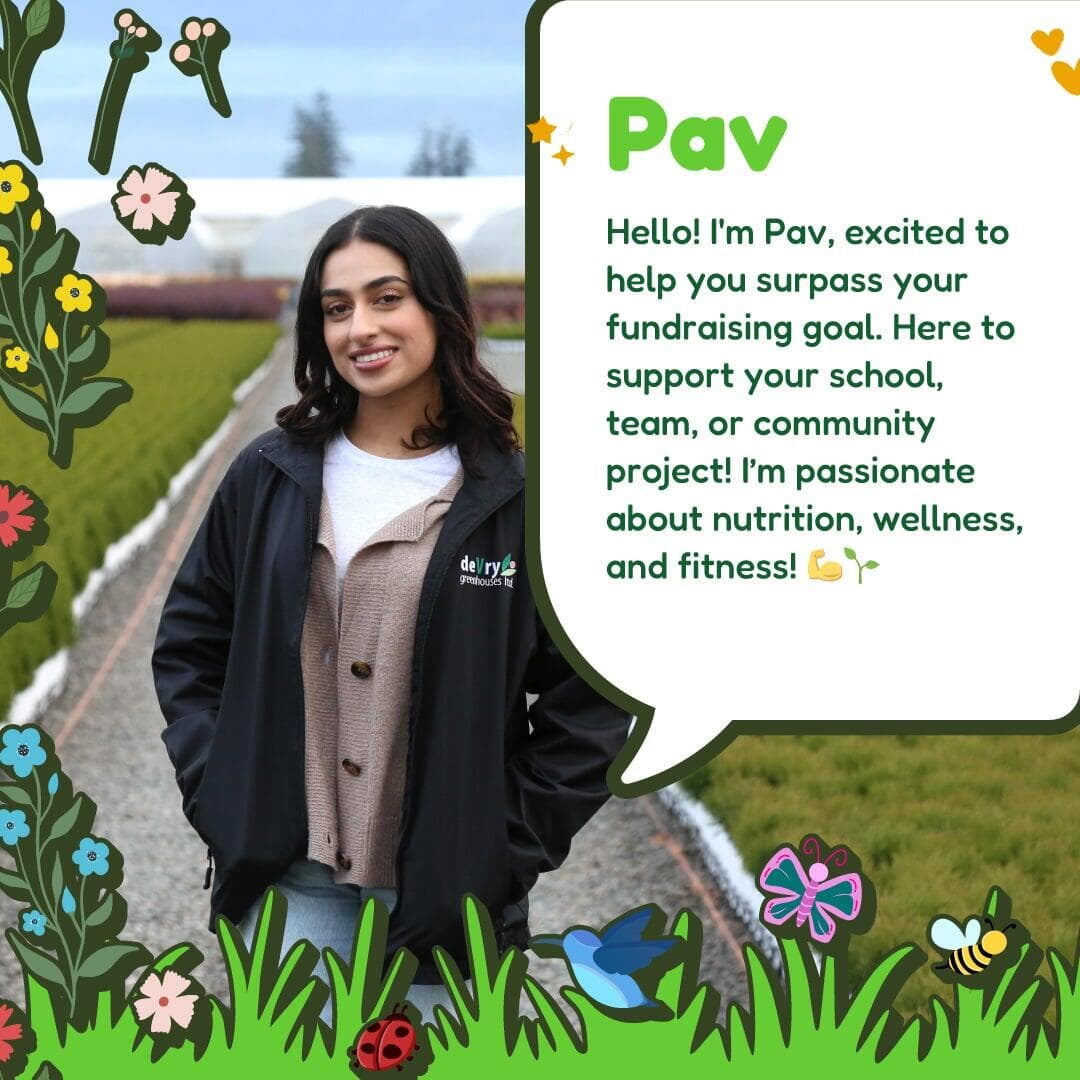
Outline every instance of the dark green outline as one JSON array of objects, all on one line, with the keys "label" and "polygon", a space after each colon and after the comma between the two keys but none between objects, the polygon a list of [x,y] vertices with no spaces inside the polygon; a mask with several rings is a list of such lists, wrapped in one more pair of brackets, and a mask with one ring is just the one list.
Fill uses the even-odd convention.
[{"label": "dark green outline", "polygon": [[[890,735],[903,733],[945,735],[967,734],[1028,735],[1063,734],[1080,724],[1080,687],[1075,705],[1062,717],[1046,721],[895,721],[773,722],[733,721],[702,748],[672,768],[635,783],[625,783],[620,778],[642,744],[651,725],[655,709],[625,693],[598,673],[573,645],[554,611],[543,575],[539,538],[540,423],[539,412],[539,257],[540,231],[538,190],[540,161],[531,144],[525,141],[526,215],[526,402],[526,442],[529,449],[526,465],[526,559],[536,606],[555,644],[580,676],[613,703],[637,717],[628,741],[607,773],[607,783],[613,794],[626,799],[654,791],[683,779],[712,760],[739,735],[841,734],[846,735]],[[544,14],[562,0],[536,0],[526,18],[526,66],[525,123],[540,115],[539,32]]]},{"label": "dark green outline", "polygon": [[[138,242],[145,245],[163,245],[167,239],[181,240],[190,226],[191,214],[196,204],[190,195],[187,185],[175,170],[166,167],[156,161],[148,161],[142,167],[131,165],[125,168],[116,184],[117,191],[109,200],[118,223]],[[119,211],[117,200],[127,194],[121,185],[133,169],[144,178],[149,168],[155,168],[172,178],[165,192],[174,191],[178,193],[173,218],[167,226],[155,217],[150,229],[136,230]]]},{"label": "dark green outline", "polygon": [[[21,12],[13,0],[0,0],[0,22],[3,26],[3,47],[0,54],[8,76],[7,80],[0,79],[0,92],[10,111],[23,154],[37,166],[43,163],[42,149],[28,100],[29,86],[36,65],[42,54],[60,41],[65,27],[65,10],[58,0],[29,0]],[[34,33],[30,32],[29,13],[34,9]],[[45,11],[44,22],[39,18],[42,7]]]},{"label": "dark green outline", "polygon": [[[111,166],[119,124],[134,75],[147,67],[150,61],[149,54],[160,49],[163,40],[154,28],[131,8],[122,8],[114,14],[114,26],[119,32],[118,38],[109,47],[110,65],[105,78],[92,133],[87,161],[101,175],[107,174]],[[133,24],[147,29],[147,34],[141,38],[119,26],[120,16],[130,14]]]}]

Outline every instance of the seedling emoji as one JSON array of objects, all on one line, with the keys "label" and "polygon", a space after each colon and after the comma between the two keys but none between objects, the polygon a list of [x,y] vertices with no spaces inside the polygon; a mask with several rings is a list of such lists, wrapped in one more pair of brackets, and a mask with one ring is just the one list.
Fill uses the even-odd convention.
[{"label": "seedling emoji", "polygon": [[854,550],[850,548],[845,548],[844,552],[847,558],[856,562],[858,569],[858,584],[863,584],[863,569],[871,570],[879,567],[880,564],[874,560],[869,560],[865,563],[859,563],[857,556]]}]

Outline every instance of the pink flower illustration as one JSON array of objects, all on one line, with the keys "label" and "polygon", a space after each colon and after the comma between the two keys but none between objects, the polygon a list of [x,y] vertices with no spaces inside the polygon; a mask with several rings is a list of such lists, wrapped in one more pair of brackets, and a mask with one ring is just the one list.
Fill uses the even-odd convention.
[{"label": "pink flower illustration", "polygon": [[153,972],[145,979],[139,990],[146,996],[134,1002],[134,1009],[140,1021],[153,1017],[150,1029],[152,1033],[168,1033],[174,1021],[179,1027],[187,1029],[192,1019],[198,995],[181,993],[190,985],[190,980],[170,970],[160,977]]},{"label": "pink flower illustration", "polygon": [[29,532],[36,523],[35,518],[22,512],[33,506],[33,501],[23,490],[18,490],[12,495],[7,484],[1,484],[0,489],[0,544],[9,548],[17,542],[19,532]]},{"label": "pink flower illustration", "polygon": [[120,217],[134,216],[130,227],[137,230],[146,230],[152,228],[155,218],[166,226],[171,222],[176,210],[176,202],[180,193],[165,191],[175,178],[150,165],[141,176],[139,170],[133,167],[121,183],[121,188],[128,194],[115,196],[114,201]]}]

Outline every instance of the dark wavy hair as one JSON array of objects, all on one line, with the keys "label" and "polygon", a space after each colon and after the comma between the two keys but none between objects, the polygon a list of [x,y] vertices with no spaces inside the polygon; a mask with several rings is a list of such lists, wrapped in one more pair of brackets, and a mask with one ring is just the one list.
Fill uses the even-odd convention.
[{"label": "dark wavy hair", "polygon": [[359,393],[338,375],[325,344],[320,289],[326,257],[357,239],[372,242],[393,250],[404,260],[417,301],[434,317],[437,341],[434,365],[441,386],[442,408],[437,417],[428,416],[402,444],[411,450],[455,443],[466,471],[478,472],[478,458],[486,442],[505,454],[521,447],[513,422],[513,400],[478,358],[475,323],[464,273],[454,249],[439,228],[422,214],[402,206],[363,206],[335,222],[316,244],[308,263],[298,297],[295,331],[294,380],[301,399],[277,411],[276,423],[299,440],[323,442],[351,423],[359,403]]}]

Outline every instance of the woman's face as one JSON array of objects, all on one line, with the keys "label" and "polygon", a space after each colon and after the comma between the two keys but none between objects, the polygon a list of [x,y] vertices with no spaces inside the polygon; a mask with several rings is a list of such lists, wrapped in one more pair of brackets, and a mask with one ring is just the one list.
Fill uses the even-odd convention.
[{"label": "woman's face", "polygon": [[434,316],[422,307],[414,293],[405,261],[394,251],[376,243],[357,239],[326,257],[320,285],[325,343],[335,368],[343,380],[365,397],[390,402],[396,398],[427,403],[438,401],[439,384],[434,365],[437,337]]}]

